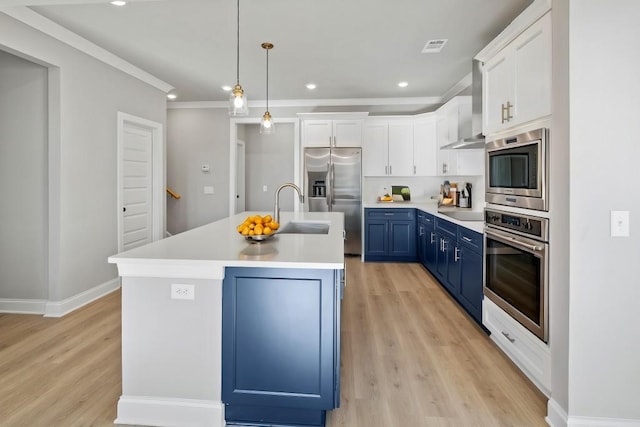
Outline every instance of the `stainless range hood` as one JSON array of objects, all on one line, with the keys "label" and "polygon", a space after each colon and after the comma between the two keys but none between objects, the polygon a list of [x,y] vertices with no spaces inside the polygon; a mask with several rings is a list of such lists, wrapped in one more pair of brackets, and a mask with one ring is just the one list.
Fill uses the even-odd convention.
[{"label": "stainless range hood", "polygon": [[471,127],[471,135],[460,135],[461,139],[457,141],[441,147],[443,149],[483,149],[485,146],[485,138],[482,132],[482,77],[481,62],[477,60],[473,60],[472,67],[472,104]]}]

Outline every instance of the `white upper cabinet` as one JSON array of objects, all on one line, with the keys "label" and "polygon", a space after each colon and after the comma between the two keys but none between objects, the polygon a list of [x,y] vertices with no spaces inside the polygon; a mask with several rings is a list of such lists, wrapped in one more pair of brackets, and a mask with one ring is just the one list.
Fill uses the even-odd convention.
[{"label": "white upper cabinet", "polygon": [[413,176],[413,123],[409,120],[396,121],[376,120],[365,122],[363,144],[363,176]]},{"label": "white upper cabinet", "polygon": [[416,119],[413,126],[414,135],[413,140],[413,150],[414,176],[437,176],[437,130],[436,117],[432,115],[433,116]]},{"label": "white upper cabinet", "polygon": [[547,13],[517,37],[496,55],[484,63],[483,75],[483,132],[487,135],[507,129],[551,114],[551,14]]},{"label": "white upper cabinet", "polygon": [[329,119],[303,119],[302,132],[302,143],[303,147],[361,147],[362,143],[362,137],[363,119],[337,119],[333,120]]}]

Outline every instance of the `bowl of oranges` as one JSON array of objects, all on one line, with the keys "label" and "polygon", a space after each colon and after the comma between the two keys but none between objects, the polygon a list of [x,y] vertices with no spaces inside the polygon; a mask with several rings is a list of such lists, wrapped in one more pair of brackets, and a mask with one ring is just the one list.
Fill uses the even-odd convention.
[{"label": "bowl of oranges", "polygon": [[258,215],[253,215],[246,218],[243,223],[237,226],[237,231],[249,241],[252,242],[259,242],[267,240],[273,237],[279,227],[279,223],[275,222],[271,215],[262,216]]}]

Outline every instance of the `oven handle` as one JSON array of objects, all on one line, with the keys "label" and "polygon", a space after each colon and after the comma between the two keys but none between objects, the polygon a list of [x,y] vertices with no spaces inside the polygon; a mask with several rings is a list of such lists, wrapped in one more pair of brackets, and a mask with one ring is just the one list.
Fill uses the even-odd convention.
[{"label": "oven handle", "polygon": [[497,240],[501,240],[505,243],[513,244],[515,246],[527,250],[535,252],[539,252],[545,250],[545,245],[533,244],[526,242],[521,238],[515,237],[508,233],[502,232],[485,226],[485,235],[493,237],[497,239]]}]

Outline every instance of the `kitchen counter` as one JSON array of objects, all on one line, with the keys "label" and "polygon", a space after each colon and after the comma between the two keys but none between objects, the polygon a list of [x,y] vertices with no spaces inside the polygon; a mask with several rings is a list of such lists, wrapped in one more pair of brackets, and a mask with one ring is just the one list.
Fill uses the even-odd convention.
[{"label": "kitchen counter", "polygon": [[322,221],[331,223],[328,234],[276,234],[272,239],[258,243],[252,243],[248,241],[236,231],[236,227],[249,215],[267,215],[263,212],[245,212],[185,232],[162,240],[109,257],[108,262],[117,264],[120,276],[155,277],[183,277],[220,279],[224,277],[224,267],[244,267],[297,268],[324,269],[342,269],[344,262],[344,242],[343,238],[344,218],[342,213],[316,212],[281,212],[280,230],[290,221]]},{"label": "kitchen counter", "polygon": [[[438,207],[437,200],[425,199],[427,200],[420,200],[404,202],[379,202],[363,203],[363,208],[380,208],[384,209],[395,208],[414,208],[444,219],[453,223],[467,228],[482,234],[484,231],[484,220],[465,220],[457,219],[444,213],[445,212],[457,211],[462,212],[476,212],[481,213],[484,211],[477,209],[472,209],[449,207]],[[440,209],[444,212],[439,212]]]},{"label": "kitchen counter", "polygon": [[[116,424],[168,426],[175,425],[202,425],[221,427],[225,426],[225,405],[222,401],[223,305],[223,285],[225,277],[232,270],[248,271],[259,275],[266,272],[305,277],[313,272],[317,275],[334,277],[337,271],[344,269],[343,213],[303,213],[281,212],[280,228],[292,221],[321,221],[330,223],[328,234],[278,234],[266,242],[250,243],[235,228],[254,212],[244,212],[162,240],[109,257],[108,262],[117,264],[122,283],[122,394],[118,402]],[[249,299],[257,304],[274,304],[287,298]],[[334,316],[334,307],[327,305],[324,315]],[[311,297],[327,296],[327,292],[310,292]],[[300,292],[308,288],[300,287],[293,290]],[[333,290],[333,284],[324,287]],[[339,326],[336,338],[339,343]],[[226,267],[250,267],[240,269]],[[282,283],[298,283],[289,280]]]}]

